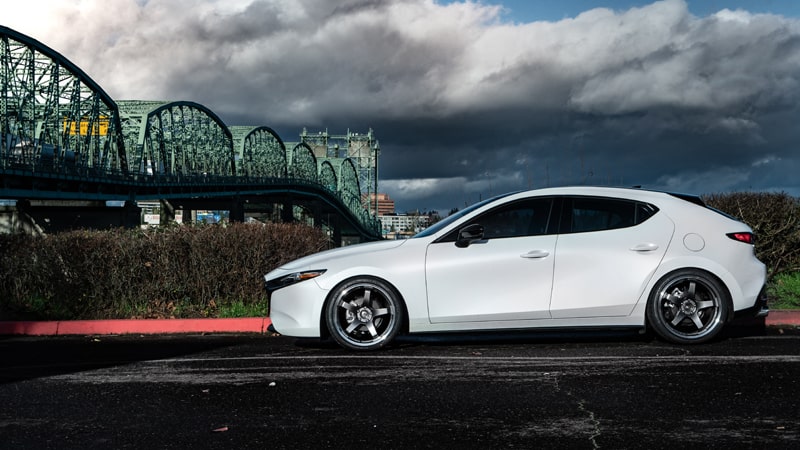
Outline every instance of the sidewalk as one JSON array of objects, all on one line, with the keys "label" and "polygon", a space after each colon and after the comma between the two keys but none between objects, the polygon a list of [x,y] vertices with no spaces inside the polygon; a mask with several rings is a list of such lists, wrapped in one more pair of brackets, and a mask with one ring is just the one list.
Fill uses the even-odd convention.
[{"label": "sidewalk", "polygon": [[[98,335],[208,333],[266,333],[271,323],[270,317],[262,318],[198,319],[94,320],[64,321],[0,321],[0,335],[26,335],[41,336],[72,335]],[[772,310],[764,320],[764,326],[777,328],[786,327],[800,327],[800,310]]]}]

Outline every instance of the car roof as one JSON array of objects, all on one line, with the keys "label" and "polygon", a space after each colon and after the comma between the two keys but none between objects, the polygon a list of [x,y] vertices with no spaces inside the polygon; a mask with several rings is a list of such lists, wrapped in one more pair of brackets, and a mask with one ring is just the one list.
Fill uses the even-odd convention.
[{"label": "car roof", "polygon": [[678,194],[660,191],[644,189],[636,187],[616,187],[594,186],[563,186],[559,187],[544,188],[522,191],[515,194],[521,197],[533,195],[583,195],[627,198],[641,200],[645,201],[649,199],[663,199],[671,197],[676,197],[699,205],[703,204],[698,196],[683,194]]}]

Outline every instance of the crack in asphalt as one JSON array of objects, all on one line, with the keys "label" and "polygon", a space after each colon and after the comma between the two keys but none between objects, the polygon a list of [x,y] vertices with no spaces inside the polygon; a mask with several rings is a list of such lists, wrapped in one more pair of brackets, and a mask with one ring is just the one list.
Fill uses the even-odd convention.
[{"label": "crack in asphalt", "polygon": [[593,428],[592,433],[589,437],[590,442],[591,442],[594,449],[599,449],[600,447],[596,439],[601,435],[600,424],[599,420],[597,420],[593,411],[586,409],[586,404],[585,400],[580,400],[578,403],[578,409],[583,412],[588,414],[589,423],[593,424]]}]

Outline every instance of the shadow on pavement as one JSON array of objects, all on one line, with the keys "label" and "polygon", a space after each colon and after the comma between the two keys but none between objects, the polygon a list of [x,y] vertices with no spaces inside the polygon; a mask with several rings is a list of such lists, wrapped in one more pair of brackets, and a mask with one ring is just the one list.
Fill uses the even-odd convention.
[{"label": "shadow on pavement", "polygon": [[50,376],[72,373],[124,365],[141,361],[164,359],[238,345],[248,338],[244,336],[230,335],[213,335],[188,338],[184,335],[166,336],[153,336],[131,335],[133,336],[61,337],[9,337],[0,339],[0,384]]},{"label": "shadow on pavement", "polygon": [[[681,347],[675,344],[669,344],[655,336],[650,330],[642,332],[638,329],[623,329],[620,330],[540,330],[461,332],[429,333],[398,336],[387,348],[392,348],[416,346],[443,346],[474,345],[541,344],[620,343],[633,342],[642,343],[653,342]],[[728,324],[714,341],[762,336],[789,335],[799,335],[798,329],[770,327],[765,325],[764,319],[737,319]],[[299,338],[295,340],[295,345],[302,348],[345,351],[331,339]]]}]

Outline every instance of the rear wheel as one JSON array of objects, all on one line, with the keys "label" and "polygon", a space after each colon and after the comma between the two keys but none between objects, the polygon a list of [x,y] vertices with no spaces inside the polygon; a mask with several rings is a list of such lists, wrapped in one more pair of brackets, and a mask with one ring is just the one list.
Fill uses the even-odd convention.
[{"label": "rear wheel", "polygon": [[403,323],[404,311],[400,297],[392,287],[383,281],[374,278],[360,277],[345,282],[333,290],[325,308],[325,321],[332,338],[339,344],[349,349],[358,350],[374,350],[387,345],[398,333]]},{"label": "rear wheel", "polygon": [[730,311],[730,299],[726,288],[716,278],[705,272],[697,270],[681,270],[664,277],[652,291],[647,308],[648,321],[656,333],[662,338],[673,343],[686,344],[707,342],[715,337],[723,328]]}]

